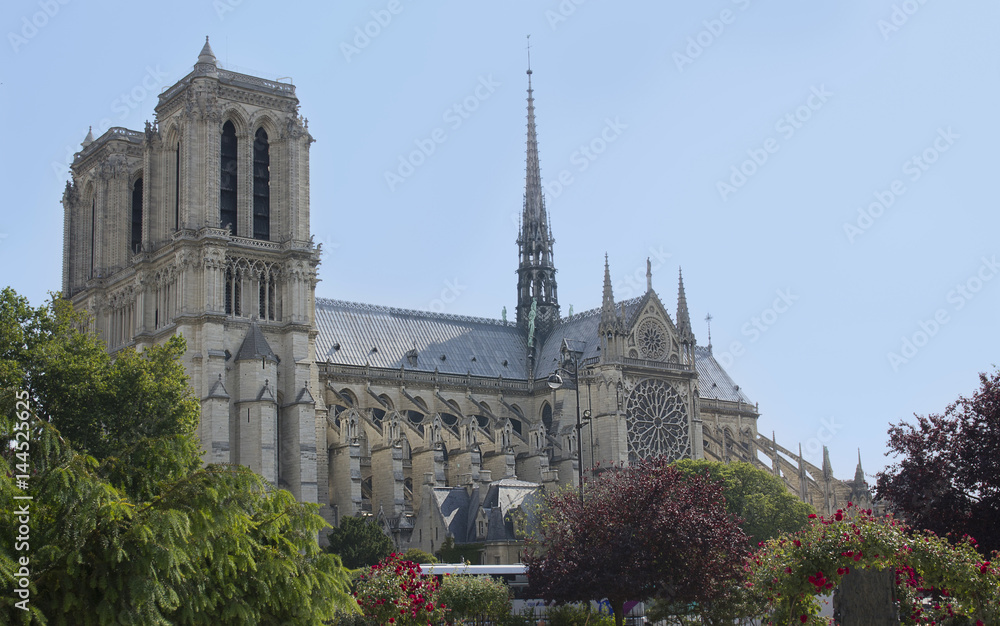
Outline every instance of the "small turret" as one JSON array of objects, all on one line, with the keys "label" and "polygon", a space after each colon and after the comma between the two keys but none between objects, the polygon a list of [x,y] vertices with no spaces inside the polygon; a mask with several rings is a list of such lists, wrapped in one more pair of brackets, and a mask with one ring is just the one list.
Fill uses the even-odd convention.
[{"label": "small turret", "polygon": [[198,57],[197,62],[194,67],[195,73],[201,75],[217,76],[217,59],[210,45],[208,36],[206,36],[206,41]]}]

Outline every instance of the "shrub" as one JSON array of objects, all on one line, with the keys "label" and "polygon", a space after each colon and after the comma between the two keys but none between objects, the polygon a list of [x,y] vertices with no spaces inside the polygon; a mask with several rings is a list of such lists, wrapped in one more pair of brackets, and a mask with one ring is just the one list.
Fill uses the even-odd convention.
[{"label": "shrub", "polygon": [[492,620],[498,620],[510,615],[509,591],[504,583],[487,576],[446,575],[441,582],[437,597],[439,601],[449,608],[449,619],[469,619],[486,618]]},{"label": "shrub", "polygon": [[381,625],[412,626],[442,622],[445,615],[445,605],[437,602],[436,595],[439,586],[435,578],[422,575],[417,564],[402,559],[398,554],[393,553],[360,576],[355,597],[364,615]]}]

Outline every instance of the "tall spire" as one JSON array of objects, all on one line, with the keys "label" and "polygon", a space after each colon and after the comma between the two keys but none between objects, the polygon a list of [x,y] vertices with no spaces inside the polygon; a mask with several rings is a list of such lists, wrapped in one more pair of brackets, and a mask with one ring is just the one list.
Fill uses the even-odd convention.
[{"label": "tall spire", "polygon": [[615,325],[618,320],[613,293],[607,253],[605,253],[605,260],[601,321],[601,327],[611,326]]},{"label": "tall spire", "polygon": [[677,327],[681,343],[694,343],[694,336],[689,314],[683,282],[682,270],[679,267],[679,280],[677,306]]},{"label": "tall spire", "polygon": [[862,466],[860,447],[858,450],[858,463],[856,468],[855,481],[855,486],[859,487],[862,484],[866,484],[864,472]]},{"label": "tall spire", "polygon": [[548,217],[546,211],[541,180],[536,128],[529,46],[529,55],[527,101],[527,139],[525,191],[522,218],[517,242],[519,250],[517,323],[527,328],[529,313],[534,302],[536,307],[535,332],[540,344],[559,320],[559,310],[553,253],[554,240],[551,235]]}]

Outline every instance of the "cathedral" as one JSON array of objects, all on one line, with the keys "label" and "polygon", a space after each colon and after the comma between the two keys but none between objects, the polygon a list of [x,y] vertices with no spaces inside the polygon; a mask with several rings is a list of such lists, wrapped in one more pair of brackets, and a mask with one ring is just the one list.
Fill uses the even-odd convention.
[{"label": "cathedral", "polygon": [[821,468],[758,432],[758,409],[713,356],[711,344],[697,345],[680,273],[670,309],[655,289],[649,268],[643,296],[616,301],[607,257],[602,281],[595,275],[594,309],[564,316],[559,305],[552,229],[546,209],[540,172],[531,69],[527,73],[527,126],[525,190],[517,248],[516,309],[512,320],[467,317],[316,298],[320,252],[310,235],[309,152],[312,139],[292,85],[221,69],[207,40],[191,72],[159,95],[154,121],[140,131],[112,127],[96,139],[90,132],[75,157],[64,197],[63,295],[92,315],[92,326],[112,352],[161,343],[179,333],[188,343],[183,363],[201,407],[200,436],[205,462],[244,464],[302,501],[315,502],[332,524],[344,516],[372,515],[399,547],[436,551],[447,541],[473,546],[482,563],[518,562],[524,507],[542,490],[591,480],[598,469],[654,456],[748,462],[779,476],[793,493],[823,512],[870,499],[860,461],[853,481],[835,479],[826,454]]}]

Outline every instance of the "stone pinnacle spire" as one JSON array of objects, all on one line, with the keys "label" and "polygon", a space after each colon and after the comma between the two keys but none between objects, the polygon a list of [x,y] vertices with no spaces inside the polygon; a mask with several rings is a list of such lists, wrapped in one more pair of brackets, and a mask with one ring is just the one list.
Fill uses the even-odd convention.
[{"label": "stone pinnacle spire", "polygon": [[202,49],[194,66],[194,73],[199,76],[217,77],[218,73],[218,68],[217,59],[209,43],[208,36],[206,36],[206,41]]},{"label": "stone pinnacle spire", "polygon": [[605,258],[604,278],[602,303],[601,324],[602,329],[608,327],[614,326],[618,321],[612,287],[608,258],[606,253]]},{"label": "stone pinnacle spire", "polygon": [[199,55],[198,60],[198,64],[205,63],[216,65],[217,60],[209,43],[209,37],[206,35],[206,41]]},{"label": "stone pinnacle spire", "polygon": [[858,463],[856,468],[855,481],[855,485],[859,486],[862,484],[866,484],[864,472],[862,466],[860,447],[858,450]]},{"label": "stone pinnacle spire", "polygon": [[523,327],[528,328],[529,316],[533,304],[536,308],[534,324],[535,334],[541,344],[559,319],[559,310],[553,253],[554,240],[551,236],[548,217],[546,212],[541,181],[532,82],[529,56],[528,85],[526,172],[524,202],[519,234],[517,242],[519,250],[517,323]]},{"label": "stone pinnacle spire", "polygon": [[694,337],[690,319],[683,281],[682,271],[679,267],[679,280],[677,306],[677,326],[681,341],[684,342],[694,343]]},{"label": "stone pinnacle spire", "polygon": [[527,72],[528,78],[528,96],[526,176],[522,228],[531,227],[533,232],[524,232],[524,236],[544,240],[549,238],[548,223],[542,190],[535,117],[533,91],[531,84],[532,69],[528,68]]}]

